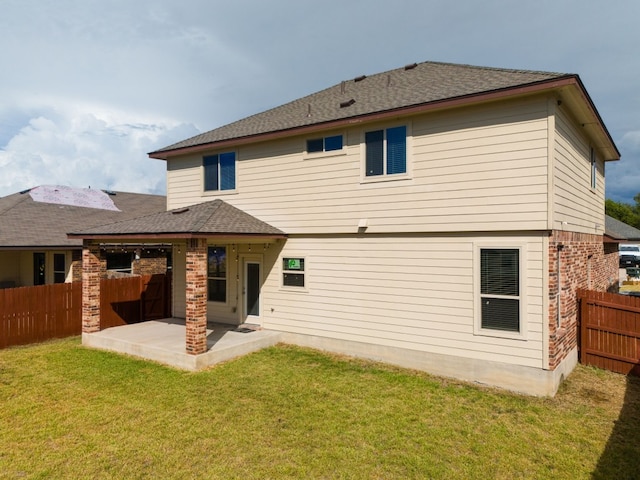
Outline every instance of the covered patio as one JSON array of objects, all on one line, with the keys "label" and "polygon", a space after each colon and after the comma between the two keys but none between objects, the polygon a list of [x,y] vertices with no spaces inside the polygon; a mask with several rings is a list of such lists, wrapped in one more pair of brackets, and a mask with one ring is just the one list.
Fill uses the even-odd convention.
[{"label": "covered patio", "polygon": [[186,370],[195,371],[274,345],[280,341],[281,333],[272,331],[263,330],[250,325],[237,326],[222,324],[208,324],[206,328],[206,352],[198,355],[188,354],[185,349],[186,331],[184,319],[168,318],[109,328],[104,330],[83,335],[83,344],[90,347],[131,355],[169,365]]},{"label": "covered patio", "polygon": [[[82,269],[82,333],[84,345],[135,355],[190,370],[197,370],[230,358],[274,344],[278,341],[278,333],[265,331],[250,322],[245,296],[253,296],[253,302],[259,302],[265,268],[272,268],[279,248],[272,249],[269,255],[269,263],[263,267],[262,256],[255,262],[255,245],[263,245],[265,252],[270,245],[282,247],[287,234],[220,200],[211,201],[126,221],[95,227],[82,232],[68,233],[69,237],[83,239]],[[174,247],[174,259],[173,318],[105,329],[101,329],[100,294],[101,246],[107,242],[132,242],[171,243]],[[212,318],[213,313],[208,311],[212,304],[207,290],[212,286],[208,272],[208,247],[221,244],[233,246],[236,264],[245,255],[251,255],[251,263],[259,267],[247,270],[235,265],[234,299],[230,300],[231,294],[226,294],[225,306],[229,312],[224,320]],[[252,284],[248,286],[245,278],[250,276]],[[225,264],[225,277],[229,275]]]}]

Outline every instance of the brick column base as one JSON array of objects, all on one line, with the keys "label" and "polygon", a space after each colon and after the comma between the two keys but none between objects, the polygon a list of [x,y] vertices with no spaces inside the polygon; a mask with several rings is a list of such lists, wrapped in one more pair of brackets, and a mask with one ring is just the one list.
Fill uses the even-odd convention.
[{"label": "brick column base", "polygon": [[206,329],[207,319],[207,246],[206,239],[191,239],[187,241],[186,254],[186,353],[194,355],[205,353],[207,349]]},{"label": "brick column base", "polygon": [[95,244],[90,241],[85,240],[83,243],[82,260],[82,333],[92,333],[100,331],[100,279],[101,265],[99,244]]}]

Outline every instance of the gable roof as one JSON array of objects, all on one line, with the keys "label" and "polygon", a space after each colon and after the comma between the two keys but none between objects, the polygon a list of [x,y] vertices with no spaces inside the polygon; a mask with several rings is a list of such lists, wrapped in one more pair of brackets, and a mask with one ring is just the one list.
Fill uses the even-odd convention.
[{"label": "gable roof", "polygon": [[97,226],[92,228],[77,230],[68,236],[90,239],[129,238],[141,239],[148,238],[207,238],[213,236],[258,236],[274,238],[285,238],[285,233],[278,229],[219,199],[211,201],[157,213],[121,222]]},{"label": "gable roof", "polygon": [[640,241],[640,230],[634,227],[616,219],[608,215],[605,215],[605,235],[615,240],[630,241]]},{"label": "gable roof", "polygon": [[619,153],[577,75],[560,73],[482,67],[434,62],[424,62],[369,76],[361,76],[280,106],[190,138],[150,153],[151,158],[164,159],[174,155],[203,150],[231,143],[246,142],[278,137],[287,134],[302,133],[382,118],[403,113],[414,113],[431,108],[442,108],[512,95],[531,93],[538,91],[571,86],[577,89],[573,101],[586,102],[586,108],[597,121],[599,133],[605,137],[600,141],[607,152],[607,159],[619,159]]},{"label": "gable roof", "polygon": [[67,248],[78,248],[82,246],[81,239],[68,239],[67,232],[94,226],[99,224],[128,219],[158,211],[166,210],[166,196],[123,192],[110,192],[109,196],[119,211],[35,201],[27,190],[0,198],[0,249]]}]

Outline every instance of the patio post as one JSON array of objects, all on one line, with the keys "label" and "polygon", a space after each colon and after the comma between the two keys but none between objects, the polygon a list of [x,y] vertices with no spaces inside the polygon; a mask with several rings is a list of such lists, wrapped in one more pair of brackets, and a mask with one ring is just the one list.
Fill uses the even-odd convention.
[{"label": "patio post", "polygon": [[206,239],[188,239],[186,247],[186,353],[194,355],[205,353],[207,348],[206,330],[207,320],[207,243]]},{"label": "patio post", "polygon": [[100,253],[100,245],[89,240],[84,240],[82,254],[82,333],[92,333],[100,331],[100,274],[101,270]]}]

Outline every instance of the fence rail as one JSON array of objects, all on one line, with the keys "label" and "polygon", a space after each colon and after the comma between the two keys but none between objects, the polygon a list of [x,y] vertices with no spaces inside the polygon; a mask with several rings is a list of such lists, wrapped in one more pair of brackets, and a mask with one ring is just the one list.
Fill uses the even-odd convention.
[{"label": "fence rail", "polygon": [[[0,348],[35,343],[55,338],[61,338],[80,334],[82,329],[82,283],[77,282],[50,285],[4,289],[0,289]],[[143,276],[114,279],[101,279],[101,328],[123,325],[151,319],[167,317],[171,315],[170,294],[170,275],[147,275]]]},{"label": "fence rail", "polygon": [[585,290],[579,290],[578,295],[580,303],[580,363],[590,365],[620,373],[640,375],[640,298],[631,296]]}]

